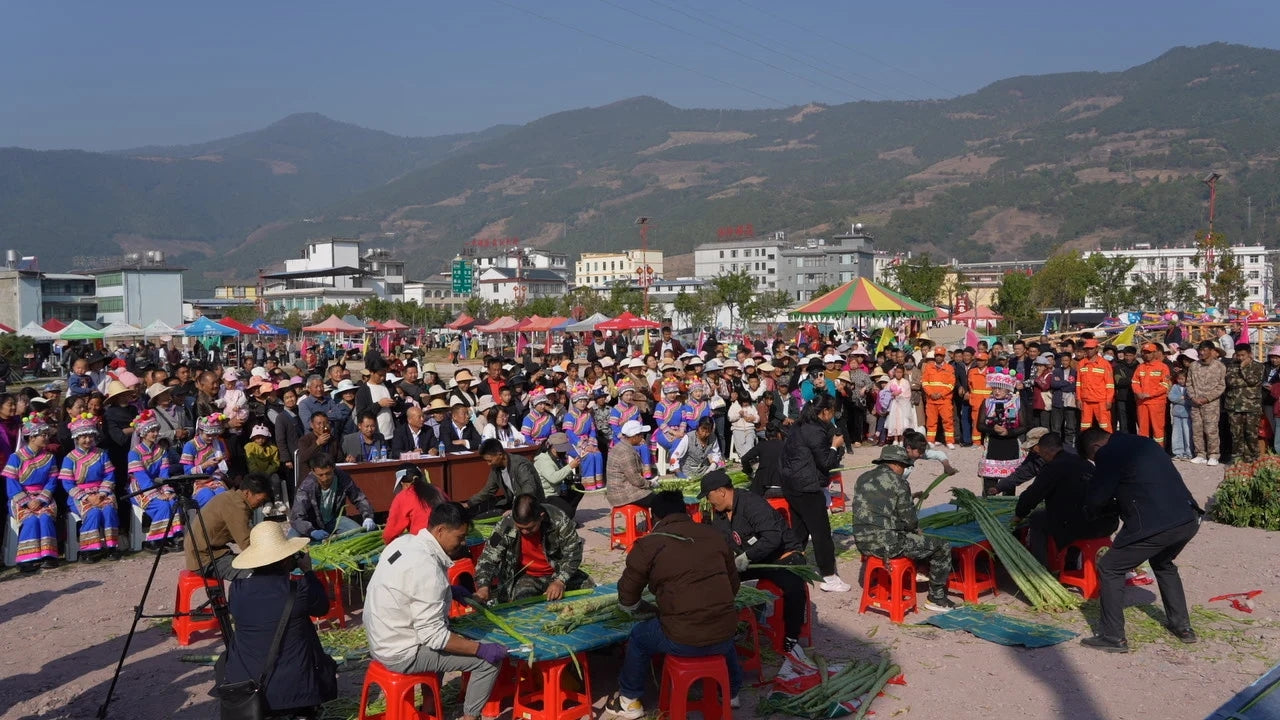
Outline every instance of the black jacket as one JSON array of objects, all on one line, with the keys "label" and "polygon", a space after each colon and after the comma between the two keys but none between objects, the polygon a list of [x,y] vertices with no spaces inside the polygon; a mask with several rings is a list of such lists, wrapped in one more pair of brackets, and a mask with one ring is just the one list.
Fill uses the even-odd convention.
[{"label": "black jacket", "polygon": [[546,501],[541,479],[532,461],[521,455],[508,454],[507,469],[514,489],[514,493],[507,489],[502,478],[502,470],[492,468],[485,486],[467,501],[470,506],[480,505],[496,496],[500,489],[504,496],[496,505],[501,508],[510,508],[515,495],[530,494],[535,496],[540,504]]},{"label": "black jacket", "polygon": [[[368,383],[359,387],[356,391],[354,402],[354,408],[352,413],[353,419],[358,425],[358,417],[365,412],[370,411],[379,415],[383,408],[373,402]],[[396,391],[395,387],[388,383],[384,383],[384,387],[388,392],[393,404],[388,408],[396,418],[404,412],[404,400],[402,395]]]},{"label": "black jacket", "polygon": [[284,574],[259,574],[233,581],[229,607],[237,629],[228,652],[223,681],[229,683],[259,679],[289,593],[297,594],[278,653],[274,671],[267,677],[266,698],[270,710],[313,707],[337,696],[336,664],[322,647],[310,617],[324,615],[329,609],[329,599],[324,587],[313,573],[306,573],[296,581]]},{"label": "black jacket", "polygon": [[425,453],[434,449],[438,449],[438,441],[435,434],[430,425],[423,423],[416,442],[407,423],[398,425],[392,438],[390,446],[390,451],[393,458],[399,458],[404,452],[418,452]]},{"label": "black jacket", "polygon": [[794,425],[785,440],[779,467],[784,492],[788,494],[817,493],[827,484],[830,472],[839,466],[843,453],[843,449],[834,449],[830,446],[835,427],[815,420]]},{"label": "black jacket", "polygon": [[1086,497],[1093,469],[1090,463],[1077,455],[1062,451],[1051,462],[1043,464],[1034,481],[1018,498],[1015,513],[1018,517],[1027,517],[1040,503],[1044,502],[1048,529],[1060,549],[1075,540],[1110,536],[1119,525],[1115,515],[1092,515],[1086,506]]},{"label": "black jacket", "polygon": [[723,533],[734,555],[745,553],[751,563],[774,563],[786,553],[803,550],[782,515],[761,496],[744,490],[734,490],[734,503],[731,519],[720,513],[714,514],[711,524]]},{"label": "black jacket", "polygon": [[1168,455],[1151,439],[1125,433],[1115,433],[1094,459],[1096,464],[1087,499],[1089,507],[1096,512],[1117,511],[1125,524],[1113,540],[1114,547],[1123,547],[1199,518],[1203,513]]},{"label": "black jacket", "polygon": [[[460,438],[450,417],[440,423],[440,431],[438,443],[443,441],[447,453],[468,452],[478,451],[482,440],[480,434],[470,422],[466,423]],[[466,449],[452,443],[459,439],[467,440],[469,445]]]},{"label": "black jacket", "polygon": [[298,416],[296,410],[292,413],[283,409],[277,416],[274,425],[274,438],[279,450],[281,463],[293,462],[294,454],[297,449],[299,440],[306,432],[302,419]]},{"label": "black jacket", "polygon": [[763,497],[770,488],[781,487],[782,483],[779,472],[779,464],[783,453],[784,441],[780,439],[766,439],[758,443],[742,456],[741,460],[744,472],[752,479],[750,488],[752,492]]}]

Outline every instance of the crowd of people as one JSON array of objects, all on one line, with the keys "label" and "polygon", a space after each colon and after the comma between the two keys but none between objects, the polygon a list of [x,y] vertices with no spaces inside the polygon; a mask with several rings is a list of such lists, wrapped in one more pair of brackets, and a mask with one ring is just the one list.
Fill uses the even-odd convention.
[{"label": "crowd of people", "polygon": [[[1220,417],[1231,427],[1230,456],[1248,459],[1256,452],[1265,394],[1280,389],[1280,345],[1272,349],[1266,366],[1253,361],[1249,344],[1231,345],[1235,359],[1223,361],[1225,341],[1205,341],[1193,349],[1155,343],[1116,348],[1092,337],[951,348],[935,347],[927,338],[874,351],[866,338],[834,336],[802,344],[748,337],[732,348],[710,341],[698,351],[687,349],[665,327],[649,352],[596,332],[518,357],[494,354],[444,373],[408,345],[387,356],[371,348],[354,374],[343,357],[304,356],[293,364],[247,352],[235,368],[207,362],[145,363],[90,352],[74,360],[66,381],[0,399],[0,450],[7,453],[8,510],[18,527],[16,562],[28,573],[58,563],[60,513],[78,517],[76,539],[84,563],[121,556],[121,517],[144,516],[143,546],[157,552],[184,541],[188,569],[239,584],[236,595],[268,597],[275,612],[316,614],[320,600],[293,555],[308,543],[353,530],[374,531],[380,518],[343,464],[394,461],[397,490],[382,531],[387,544],[369,588],[364,616],[374,657],[395,671],[462,670],[473,673],[464,703],[466,716],[477,715],[506,650],[462,639],[447,628],[449,604],[467,596],[503,602],[540,595],[552,600],[595,583],[583,570],[577,506],[587,492],[602,491],[610,505],[647,506],[657,526],[629,552],[619,599],[628,611],[658,617],[635,626],[612,712],[622,717],[642,717],[643,678],[652,654],[725,655],[735,696],[742,677],[732,647],[732,600],[741,579],[767,579],[782,591],[786,652],[796,654],[807,598],[805,584],[777,565],[802,564],[810,542],[825,592],[850,591],[838,573],[828,511],[830,477],[850,447],[881,445],[875,468],[856,479],[851,508],[855,544],[865,554],[927,561],[928,609],[947,612],[950,547],[921,533],[907,477],[918,459],[935,460],[954,473],[944,449],[981,443],[983,492],[1010,494],[1030,480],[1016,507],[1037,558],[1078,539],[1110,535],[1124,519],[1114,558],[1103,569],[1103,626],[1094,646],[1114,651],[1125,648],[1116,587],[1143,561],[1151,561],[1174,633],[1194,641],[1172,561],[1194,534],[1200,516],[1171,459],[1214,464],[1226,457],[1217,431]],[[488,481],[470,498],[448,498],[411,459],[474,452],[490,466]],[[502,515],[477,565],[474,588],[450,586],[445,575],[472,518]],[[659,491],[660,476],[699,479],[709,524],[693,524],[679,495]],[[736,457],[753,480],[749,489],[734,488],[723,468]],[[273,614],[240,605],[264,633]],[[1140,517],[1123,499],[1164,505]],[[784,497],[790,523],[768,503]],[[1106,463],[1107,490],[1090,481]],[[639,601],[646,586],[657,596],[656,608]],[[276,549],[257,557],[262,535]],[[240,656],[238,670],[251,674],[253,661]],[[201,512],[185,515],[182,494]],[[532,459],[512,449],[537,447]],[[313,642],[299,625],[297,642]]]}]

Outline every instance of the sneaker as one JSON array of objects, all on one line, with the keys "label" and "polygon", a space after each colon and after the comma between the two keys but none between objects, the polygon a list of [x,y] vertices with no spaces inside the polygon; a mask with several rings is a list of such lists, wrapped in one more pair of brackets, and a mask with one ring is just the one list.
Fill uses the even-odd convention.
[{"label": "sneaker", "polygon": [[1189,462],[1196,464],[1206,464],[1207,460],[1204,456],[1200,456],[1198,455]]},{"label": "sneaker", "polygon": [[956,447],[954,443],[949,443],[945,446],[949,449],[955,449],[955,447]]},{"label": "sneaker", "polygon": [[1119,640],[1099,635],[1094,636],[1083,638],[1081,644],[1088,647],[1112,653],[1129,653],[1129,647],[1124,639]]},{"label": "sneaker", "polygon": [[1131,571],[1126,574],[1126,585],[1133,586],[1142,586],[1154,584],[1154,579],[1149,576],[1145,571]]},{"label": "sneaker", "polygon": [[607,702],[604,710],[623,720],[641,720],[646,714],[642,703],[637,699],[626,698],[619,693],[610,698]]},{"label": "sneaker", "polygon": [[819,587],[823,592],[842,593],[851,591],[851,586],[846,583],[837,575],[833,575],[824,577],[822,582]]},{"label": "sneaker", "polygon": [[730,704],[731,708],[735,709],[739,709],[741,706],[739,696],[735,694],[730,700]]},{"label": "sneaker", "polygon": [[800,664],[809,665],[810,662],[803,648],[799,644],[798,640],[787,638],[785,644],[791,646],[786,648],[785,656],[787,661],[795,662]]},{"label": "sneaker", "polygon": [[926,599],[923,604],[925,608],[931,611],[939,613],[945,613],[950,611],[956,609],[957,605],[947,597],[937,598],[930,597]]},{"label": "sneaker", "polygon": [[1207,466],[1215,466],[1219,465],[1219,460],[1215,457],[1210,457],[1207,461]]},{"label": "sneaker", "polygon": [[1198,642],[1198,638],[1193,629],[1189,627],[1179,629],[1171,626],[1167,626],[1170,632],[1182,642],[1186,644],[1194,644]]},{"label": "sneaker", "polygon": [[929,576],[923,573],[917,572],[915,578],[917,583],[922,583],[929,582]]}]

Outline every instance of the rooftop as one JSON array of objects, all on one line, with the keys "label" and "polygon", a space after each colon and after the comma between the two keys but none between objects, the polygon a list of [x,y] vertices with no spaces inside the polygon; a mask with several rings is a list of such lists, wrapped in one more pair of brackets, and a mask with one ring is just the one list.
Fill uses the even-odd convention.
[{"label": "rooftop", "polygon": [[265,279],[279,279],[284,280],[320,277],[359,276],[367,276],[373,274],[360,268],[348,266],[334,267],[308,270],[292,271],[262,274],[261,277]]}]

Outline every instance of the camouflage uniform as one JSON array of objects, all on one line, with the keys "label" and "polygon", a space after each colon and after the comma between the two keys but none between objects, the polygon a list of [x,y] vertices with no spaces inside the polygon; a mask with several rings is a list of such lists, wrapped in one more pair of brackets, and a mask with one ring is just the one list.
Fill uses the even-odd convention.
[{"label": "camouflage uniform", "polygon": [[545,577],[531,577],[523,573],[520,533],[509,513],[500,521],[488,541],[476,568],[475,580],[477,587],[490,586],[496,578],[498,583],[495,598],[499,603],[542,594],[554,580],[564,581],[566,591],[594,587],[594,583],[581,568],[583,541],[577,532],[574,520],[553,505],[541,505],[547,516],[542,525],[543,546],[548,562],[553,567],[553,574]]},{"label": "camouflage uniform", "polygon": [[1257,438],[1262,411],[1261,394],[1265,366],[1257,361],[1246,364],[1234,363],[1227,368],[1225,378],[1226,391],[1225,402],[1232,440],[1233,460],[1250,462],[1258,459]]},{"label": "camouflage uniform", "polygon": [[871,555],[887,560],[900,557],[929,561],[929,597],[933,599],[945,598],[948,578],[951,571],[951,549],[947,542],[921,534],[918,527],[918,517],[914,507],[908,482],[885,464],[857,477],[852,498],[852,531],[857,548],[863,555]]},{"label": "camouflage uniform", "polygon": [[1221,362],[1213,361],[1208,362],[1196,361],[1188,368],[1186,386],[1189,398],[1205,401],[1202,405],[1191,404],[1190,409],[1194,450],[1199,458],[1218,459],[1220,450],[1219,427],[1220,398],[1224,391],[1225,366]]}]

